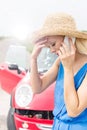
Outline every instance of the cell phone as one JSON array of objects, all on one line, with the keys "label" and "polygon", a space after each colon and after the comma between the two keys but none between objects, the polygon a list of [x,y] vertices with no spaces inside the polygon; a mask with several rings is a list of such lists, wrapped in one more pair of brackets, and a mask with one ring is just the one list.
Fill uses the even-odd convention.
[{"label": "cell phone", "polygon": [[[70,49],[70,44],[68,38],[68,36],[65,36],[64,41],[64,42]],[[76,38],[72,37],[71,36],[73,44],[75,43]]]}]

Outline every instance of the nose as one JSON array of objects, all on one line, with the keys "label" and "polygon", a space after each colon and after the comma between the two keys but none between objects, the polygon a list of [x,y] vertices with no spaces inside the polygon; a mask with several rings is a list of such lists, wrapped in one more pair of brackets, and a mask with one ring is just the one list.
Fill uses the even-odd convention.
[{"label": "nose", "polygon": [[51,47],[50,48],[51,53],[55,53],[56,52],[55,48]]}]

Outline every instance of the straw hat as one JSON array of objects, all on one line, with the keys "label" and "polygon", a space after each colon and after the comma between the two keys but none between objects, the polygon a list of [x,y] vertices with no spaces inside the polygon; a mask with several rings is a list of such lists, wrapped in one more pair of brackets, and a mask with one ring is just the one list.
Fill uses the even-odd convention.
[{"label": "straw hat", "polygon": [[82,32],[78,30],[77,30],[75,21],[74,20],[72,16],[65,13],[57,13],[55,14],[49,15],[46,19],[46,20],[43,26],[40,30],[35,32],[35,37],[39,38],[42,37],[56,35],[65,35],[78,38],[87,39],[87,34],[86,32]]}]

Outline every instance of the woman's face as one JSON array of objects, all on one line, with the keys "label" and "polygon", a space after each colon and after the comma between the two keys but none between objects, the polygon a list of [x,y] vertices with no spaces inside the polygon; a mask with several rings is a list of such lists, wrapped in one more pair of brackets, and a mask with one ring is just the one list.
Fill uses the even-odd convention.
[{"label": "woman's face", "polygon": [[49,48],[51,49],[49,50],[53,53],[57,54],[57,53],[59,49],[61,45],[62,47],[62,43],[64,39],[64,36],[48,36],[47,39],[47,43],[45,45]]}]

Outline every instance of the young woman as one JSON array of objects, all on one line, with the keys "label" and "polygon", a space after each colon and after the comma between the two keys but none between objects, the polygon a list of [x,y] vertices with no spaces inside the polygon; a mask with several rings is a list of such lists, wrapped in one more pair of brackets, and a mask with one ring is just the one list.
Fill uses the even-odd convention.
[{"label": "young woman", "polygon": [[[56,80],[56,83],[54,95],[55,99],[54,100],[55,104],[53,112],[54,116],[53,130],[87,130],[87,73],[87,44],[87,33],[81,32],[77,30],[76,25],[74,20],[71,15],[60,13],[56,13],[58,14],[53,14],[48,16],[44,24],[44,26],[40,30],[35,33],[36,35],[35,46],[32,53],[31,60],[31,82],[32,88],[34,93],[39,93],[43,91],[52,83]],[[49,47],[51,52],[57,54],[58,56],[57,60],[55,62],[48,72],[47,72],[41,77],[39,76],[37,68],[37,58],[40,52],[43,47]],[[64,39],[67,38],[67,40]],[[73,40],[74,37],[74,42]]]}]

